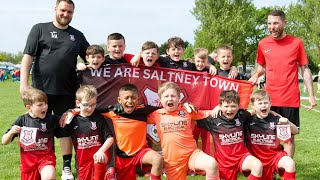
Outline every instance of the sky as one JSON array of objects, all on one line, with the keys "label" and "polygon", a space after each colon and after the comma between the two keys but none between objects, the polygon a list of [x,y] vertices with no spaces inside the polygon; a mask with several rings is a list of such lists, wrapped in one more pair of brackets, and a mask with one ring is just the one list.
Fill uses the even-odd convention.
[{"label": "sky", "polygon": [[[79,30],[86,36],[87,40],[90,44],[106,44],[106,38],[111,33],[118,32],[124,35],[126,42],[126,52],[134,54],[139,52],[142,45],[145,41],[155,41],[159,46],[169,38],[175,36],[179,36],[184,40],[194,44],[194,32],[200,24],[191,13],[194,6],[194,1],[190,0],[163,0],[159,1],[145,0],[138,0],[134,1],[128,0],[74,0],[75,4],[75,12],[72,21],[70,25]],[[0,52],[18,53],[23,51],[27,37],[33,25],[37,23],[53,21],[54,13],[55,0],[12,0],[1,2],[0,11]],[[253,0],[255,6],[259,8],[264,6],[287,5],[298,0]]]}]

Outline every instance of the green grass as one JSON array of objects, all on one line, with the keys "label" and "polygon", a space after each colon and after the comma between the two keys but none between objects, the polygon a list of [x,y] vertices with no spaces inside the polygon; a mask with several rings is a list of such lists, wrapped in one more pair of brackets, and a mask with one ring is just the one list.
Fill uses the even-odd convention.
[{"label": "green grass", "polygon": [[[301,127],[300,134],[296,136],[296,151],[294,159],[296,163],[297,175],[297,179],[302,180],[315,180],[319,179],[320,165],[320,139],[318,136],[320,133],[319,122],[320,112],[311,111],[306,111],[302,106],[300,111]],[[11,127],[11,125],[17,117],[26,112],[19,95],[19,83],[8,81],[0,82],[0,132],[5,133],[7,129]],[[2,145],[0,147],[0,180],[12,180],[19,179],[19,148],[17,142],[17,138],[13,142],[6,146]],[[57,179],[60,179],[62,163],[59,144],[56,140],[57,169]],[[205,176],[187,177],[191,180],[196,180],[205,179]],[[302,100],[302,104],[307,105],[309,104],[307,100]],[[320,104],[314,110],[320,111]],[[308,95],[302,92],[302,96],[306,96]],[[239,177],[240,180],[244,180],[246,178]],[[142,180],[148,178],[137,178]],[[320,98],[319,93],[316,97]],[[318,105],[320,101],[317,101]]]}]

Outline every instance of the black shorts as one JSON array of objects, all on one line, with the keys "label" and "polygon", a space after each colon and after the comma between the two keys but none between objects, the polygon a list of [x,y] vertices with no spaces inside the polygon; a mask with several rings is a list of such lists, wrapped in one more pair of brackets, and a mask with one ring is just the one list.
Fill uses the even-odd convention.
[{"label": "black shorts", "polygon": [[48,113],[51,113],[55,115],[60,115],[60,116],[69,109],[71,109],[75,108],[75,96],[73,95],[48,95],[47,93],[48,99]]},{"label": "black shorts", "polygon": [[299,112],[299,108],[291,107],[284,107],[272,106],[271,109],[272,110],[284,117],[287,118],[288,118],[288,120],[294,124],[299,128],[300,128],[300,121]]}]

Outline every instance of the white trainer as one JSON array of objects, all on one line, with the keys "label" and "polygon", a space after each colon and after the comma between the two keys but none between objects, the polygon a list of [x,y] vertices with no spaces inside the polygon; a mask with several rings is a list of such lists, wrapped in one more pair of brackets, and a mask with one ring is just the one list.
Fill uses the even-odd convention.
[{"label": "white trainer", "polygon": [[62,171],[62,174],[61,179],[64,180],[74,180],[74,176],[72,174],[70,167],[64,167]]}]

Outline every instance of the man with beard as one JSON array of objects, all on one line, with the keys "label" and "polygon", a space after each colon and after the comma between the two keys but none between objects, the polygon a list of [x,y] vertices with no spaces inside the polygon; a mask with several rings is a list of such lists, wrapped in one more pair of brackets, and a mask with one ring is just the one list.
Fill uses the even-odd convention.
[{"label": "man with beard", "polygon": [[[57,0],[55,10],[55,18],[53,22],[41,23],[34,25],[31,30],[27,40],[21,65],[20,94],[31,87],[28,82],[30,69],[33,62],[34,61],[32,72],[32,86],[45,92],[48,97],[48,113],[53,113],[57,115],[61,115],[66,111],[75,107],[75,93],[78,87],[77,82],[76,70],[77,58],[79,54],[85,61],[86,50],[89,44],[82,33],[69,25],[73,16],[75,6],[73,0]],[[73,179],[70,166],[72,154],[72,142],[70,138],[61,138],[60,143],[63,156],[63,164],[62,179]]]},{"label": "man with beard", "polygon": [[[304,48],[303,42],[299,38],[285,33],[285,27],[287,23],[284,12],[280,10],[273,10],[268,15],[267,25],[270,36],[266,37],[259,42],[257,53],[257,61],[258,65],[257,72],[248,80],[256,84],[258,77],[266,73],[266,90],[270,96],[272,104],[272,110],[287,118],[299,128],[300,122],[299,118],[300,96],[298,77],[298,67],[300,66],[305,84],[309,94],[309,101],[311,105],[307,107],[308,110],[312,109],[316,104],[313,88],[312,77],[311,71],[308,67],[308,60]],[[284,147],[289,156],[293,157],[295,148],[293,136],[291,143],[286,143]]]}]

